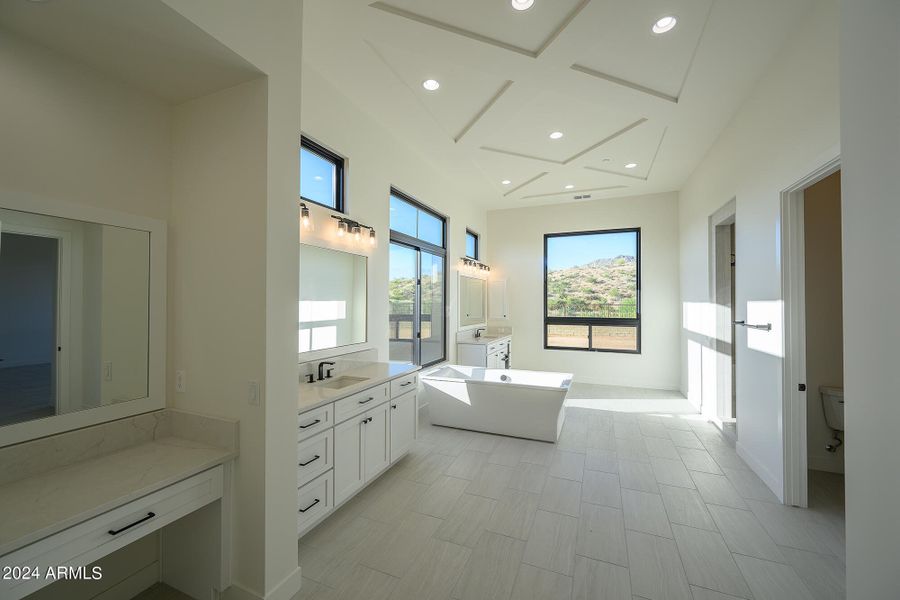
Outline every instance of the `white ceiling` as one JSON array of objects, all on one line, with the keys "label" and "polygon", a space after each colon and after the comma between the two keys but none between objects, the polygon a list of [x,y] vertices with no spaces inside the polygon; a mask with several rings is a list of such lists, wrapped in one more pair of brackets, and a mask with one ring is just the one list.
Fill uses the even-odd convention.
[{"label": "white ceiling", "polygon": [[[592,199],[677,190],[695,168],[798,23],[810,10],[815,0],[538,0],[529,11],[517,12],[504,0],[306,0],[304,7],[304,60],[403,140],[417,148],[432,163],[455,178],[490,209],[560,203],[588,193]],[[652,35],[650,27],[659,17],[676,14],[678,27],[664,35]],[[425,92],[420,83],[429,78],[440,80],[440,90]],[[558,141],[549,140],[548,133],[558,130],[566,135]],[[623,168],[629,162],[639,163],[633,170]]]}]

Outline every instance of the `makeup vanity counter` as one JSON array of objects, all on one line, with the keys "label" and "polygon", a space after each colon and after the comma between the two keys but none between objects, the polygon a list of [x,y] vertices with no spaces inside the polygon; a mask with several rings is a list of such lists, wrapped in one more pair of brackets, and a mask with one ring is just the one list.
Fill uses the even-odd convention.
[{"label": "makeup vanity counter", "polygon": [[417,434],[417,396],[419,367],[410,363],[388,362],[345,363],[339,362],[336,374],[320,382],[300,384],[297,429],[298,435],[297,458],[297,530],[300,537],[388,469],[408,452]]},{"label": "makeup vanity counter", "polygon": [[[225,470],[237,455],[237,423],[168,409],[0,449],[0,566],[21,566],[46,568],[59,565],[84,566],[133,541],[225,497]],[[20,598],[47,584],[46,580],[0,580],[0,598]],[[222,531],[185,530],[182,534],[172,529],[170,537],[175,544],[183,537],[211,535],[208,539],[219,539]],[[206,548],[213,564],[223,560],[221,546]],[[221,519],[212,519],[217,527],[226,522],[226,511],[217,506]],[[203,583],[217,587],[221,582],[218,576]],[[197,552],[197,547],[183,551]]]}]

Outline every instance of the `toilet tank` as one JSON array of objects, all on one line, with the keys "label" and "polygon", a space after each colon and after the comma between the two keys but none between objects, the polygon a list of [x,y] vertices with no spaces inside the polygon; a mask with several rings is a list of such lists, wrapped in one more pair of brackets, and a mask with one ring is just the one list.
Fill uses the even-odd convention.
[{"label": "toilet tank", "polygon": [[844,431],[844,397],[842,388],[829,386],[821,386],[819,389],[824,411],[826,422],[831,429],[839,431]]}]

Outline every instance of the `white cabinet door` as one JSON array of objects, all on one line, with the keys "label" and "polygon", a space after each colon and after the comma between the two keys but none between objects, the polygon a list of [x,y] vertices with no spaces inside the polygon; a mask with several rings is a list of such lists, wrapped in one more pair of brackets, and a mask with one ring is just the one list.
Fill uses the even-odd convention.
[{"label": "white cabinet door", "polygon": [[334,430],[334,493],[335,503],[339,504],[349,497],[364,484],[365,478],[362,449],[364,428],[362,422],[367,415],[360,415],[336,426]]},{"label": "white cabinet door", "polygon": [[366,482],[387,467],[390,461],[390,428],[389,409],[390,403],[385,403],[369,411],[364,414],[365,420],[363,427],[363,470]]},{"label": "white cabinet door", "polygon": [[493,280],[489,282],[488,298],[489,296],[488,309],[488,317],[492,320],[497,320],[508,319],[507,280]]},{"label": "white cabinet door", "polygon": [[416,416],[416,392],[409,392],[395,399],[390,403],[390,461],[394,462],[409,450],[415,438]]}]

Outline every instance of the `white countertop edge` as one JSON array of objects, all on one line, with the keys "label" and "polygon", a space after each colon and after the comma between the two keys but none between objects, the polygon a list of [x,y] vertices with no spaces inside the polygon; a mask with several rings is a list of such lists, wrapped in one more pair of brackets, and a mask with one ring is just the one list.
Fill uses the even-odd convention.
[{"label": "white countertop edge", "polygon": [[480,338],[475,338],[458,341],[457,342],[458,345],[489,345],[498,342],[506,341],[507,340],[511,340],[512,335],[505,335],[503,336],[495,337],[491,337],[486,339]]}]

